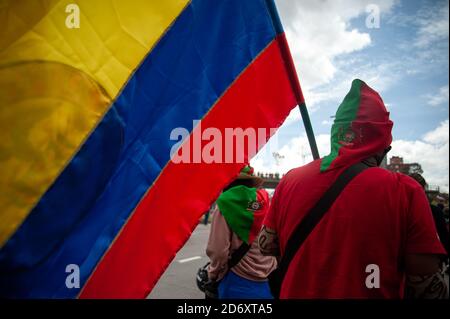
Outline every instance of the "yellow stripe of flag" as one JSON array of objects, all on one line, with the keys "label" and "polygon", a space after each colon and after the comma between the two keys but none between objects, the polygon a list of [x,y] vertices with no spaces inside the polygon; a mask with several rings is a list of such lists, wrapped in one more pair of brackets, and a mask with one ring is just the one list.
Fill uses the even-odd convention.
[{"label": "yellow stripe of flag", "polygon": [[[93,129],[134,70],[187,4],[187,0],[154,1],[150,0],[49,0],[45,1],[27,0],[1,0],[0,5],[0,126],[2,130],[0,147],[0,247],[11,236],[43,194],[74,155],[89,133]],[[76,4],[79,9],[79,28],[68,28],[65,21],[73,22],[75,11],[66,9],[69,4]]]}]

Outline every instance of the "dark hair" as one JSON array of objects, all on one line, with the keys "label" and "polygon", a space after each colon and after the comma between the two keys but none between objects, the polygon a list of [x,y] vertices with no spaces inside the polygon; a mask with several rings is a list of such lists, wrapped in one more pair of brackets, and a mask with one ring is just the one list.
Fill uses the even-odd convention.
[{"label": "dark hair", "polygon": [[233,181],[222,190],[225,191],[231,188],[236,186],[243,185],[250,188],[254,187],[254,181],[250,179],[237,179]]},{"label": "dark hair", "polygon": [[377,162],[377,166],[380,166],[387,154],[392,148],[393,147],[389,146],[388,147],[384,149],[382,153],[375,154],[375,158]]},{"label": "dark hair", "polygon": [[426,180],[425,179],[421,174],[417,173],[413,173],[409,175],[409,176],[415,180],[424,188],[426,188],[427,184]]}]

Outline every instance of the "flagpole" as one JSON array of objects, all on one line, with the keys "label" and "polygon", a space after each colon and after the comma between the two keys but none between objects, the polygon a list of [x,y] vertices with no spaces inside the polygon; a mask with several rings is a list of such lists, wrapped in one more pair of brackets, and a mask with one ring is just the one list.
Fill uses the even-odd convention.
[{"label": "flagpole", "polygon": [[300,111],[303,122],[307,136],[310,146],[312,154],[314,160],[319,159],[320,157],[313,130],[310,120],[309,116],[305,103],[298,105]]},{"label": "flagpole", "polygon": [[275,4],[273,0],[265,0],[270,13],[277,35],[277,39],[283,59],[284,60],[292,88],[294,92],[301,115],[305,129],[310,146],[312,155],[314,160],[319,159],[320,157],[317,146],[312,126],[298,79],[292,57],[290,53],[289,47],[282,28],[281,22],[278,15]]}]

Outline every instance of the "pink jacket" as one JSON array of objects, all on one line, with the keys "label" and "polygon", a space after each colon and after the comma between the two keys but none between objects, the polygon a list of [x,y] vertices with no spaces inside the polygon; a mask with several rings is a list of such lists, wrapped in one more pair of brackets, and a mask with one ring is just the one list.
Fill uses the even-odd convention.
[{"label": "pink jacket", "polygon": [[[236,234],[232,232],[219,210],[215,209],[213,213],[210,235],[207,246],[206,252],[211,262],[208,271],[209,278],[213,280],[221,280],[228,270],[227,262],[233,251],[240,247],[242,241],[238,238]],[[265,281],[270,273],[276,266],[276,257],[264,256],[260,252],[257,241],[255,239],[247,253],[238,264],[230,270],[236,274],[244,278],[255,281]]]}]

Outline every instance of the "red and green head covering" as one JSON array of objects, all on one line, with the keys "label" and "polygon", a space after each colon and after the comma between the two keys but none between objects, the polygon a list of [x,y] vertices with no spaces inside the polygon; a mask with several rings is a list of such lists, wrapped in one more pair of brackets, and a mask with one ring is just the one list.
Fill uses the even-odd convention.
[{"label": "red and green head covering", "polygon": [[371,88],[364,82],[356,78],[352,83],[351,89],[342,102],[337,111],[331,131],[331,153],[322,159],[321,168],[322,172],[336,168],[348,166],[372,156],[379,152],[384,150],[389,147],[392,141],[392,137],[391,132],[393,123],[389,118],[389,114],[379,94]]},{"label": "red and green head covering", "polygon": [[[250,245],[259,233],[264,218],[269,208],[269,198],[268,194],[265,190],[252,187],[248,187],[243,185],[239,185],[228,189],[221,194],[217,201],[218,208],[225,219],[228,225],[231,229],[240,239]],[[248,179],[252,178],[255,182],[255,186],[259,184],[262,179],[256,178],[253,174],[253,169],[246,165],[237,179]]]}]

